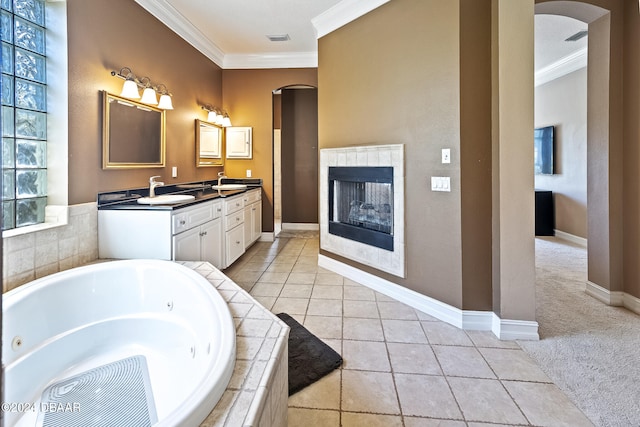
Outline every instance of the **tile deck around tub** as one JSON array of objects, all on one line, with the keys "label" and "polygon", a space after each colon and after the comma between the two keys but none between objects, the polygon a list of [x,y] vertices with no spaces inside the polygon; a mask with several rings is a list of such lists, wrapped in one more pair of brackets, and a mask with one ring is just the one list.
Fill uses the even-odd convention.
[{"label": "tile deck around tub", "polygon": [[212,265],[205,262],[178,262],[200,274],[210,282],[219,292],[228,305],[236,328],[236,359],[234,371],[225,392],[213,410],[200,427],[234,426],[251,427],[285,427],[287,423],[288,378],[287,374],[288,358],[288,326],[260,304],[245,291]]}]

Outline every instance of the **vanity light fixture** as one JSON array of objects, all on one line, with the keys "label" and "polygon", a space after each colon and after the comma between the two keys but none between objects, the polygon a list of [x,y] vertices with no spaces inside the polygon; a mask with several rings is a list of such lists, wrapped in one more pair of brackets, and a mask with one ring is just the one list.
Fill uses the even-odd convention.
[{"label": "vanity light fixture", "polygon": [[[154,85],[151,81],[149,77],[143,77],[139,80],[129,67],[124,67],[117,71],[111,71],[111,75],[125,80],[120,96],[132,99],[140,99],[139,88],[144,88],[141,102],[151,105],[156,105],[162,109],[169,110],[173,109],[171,95],[164,84]],[[160,94],[160,100],[157,99],[157,94]]]},{"label": "vanity light fixture", "polygon": [[209,104],[204,104],[206,105],[201,106],[202,109],[208,112],[207,121],[223,127],[227,127],[231,126],[231,122],[228,114],[225,110],[221,110],[215,107],[213,107]]},{"label": "vanity light fixture", "polygon": [[153,105],[157,105],[158,103],[156,92],[151,86],[151,82],[148,77],[144,77],[140,79],[140,80],[144,88],[141,100],[140,101],[147,104]]}]

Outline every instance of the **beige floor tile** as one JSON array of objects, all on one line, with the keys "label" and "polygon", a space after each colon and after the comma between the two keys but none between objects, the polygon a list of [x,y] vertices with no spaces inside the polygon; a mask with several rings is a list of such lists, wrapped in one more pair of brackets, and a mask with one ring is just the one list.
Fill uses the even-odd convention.
[{"label": "beige floor tile", "polygon": [[293,284],[285,284],[281,291],[280,296],[284,297],[295,298],[310,298],[313,287],[313,285]]},{"label": "beige floor tile", "polygon": [[308,273],[306,274],[312,273],[316,274],[318,269],[317,265],[311,264],[304,264],[296,263],[293,267],[291,271],[293,273]]},{"label": "beige floor tile", "polygon": [[520,349],[520,347],[516,341],[508,340],[499,340],[493,332],[489,331],[466,331],[466,333],[476,347],[495,348],[516,349]]},{"label": "beige floor tile", "polygon": [[286,281],[289,275],[289,273],[281,273],[265,272],[258,278],[259,282],[263,282],[276,283],[284,284]]},{"label": "beige floor tile", "polygon": [[314,248],[313,251],[317,252],[313,255],[303,255],[299,256],[296,262],[296,265],[310,265],[314,267],[317,267],[318,260],[317,249]]},{"label": "beige floor tile", "polygon": [[427,343],[427,339],[419,321],[383,319],[382,322],[386,342],[422,343]]},{"label": "beige floor tile", "polygon": [[333,299],[310,299],[309,302],[307,314],[311,315],[342,316],[342,301]]},{"label": "beige floor tile", "polygon": [[503,381],[504,385],[522,411],[532,424],[542,426],[565,427],[574,427],[591,426],[593,425],[579,409],[562,393],[558,387],[553,384]]},{"label": "beige floor tile", "polygon": [[254,282],[258,281],[262,274],[265,274],[258,271],[248,271],[243,270],[239,271],[229,272],[225,271],[225,274],[229,276],[234,282]]},{"label": "beige floor tile", "polygon": [[421,323],[430,344],[469,346],[473,346],[473,344],[464,331],[459,329],[452,325],[442,322],[422,321]]},{"label": "beige floor tile", "polygon": [[454,398],[444,377],[434,376],[403,374],[394,374],[397,390],[403,415],[429,417],[433,418],[456,419],[463,420],[462,415]]},{"label": "beige floor tile", "polygon": [[342,412],[342,427],[403,427],[401,416],[386,415],[368,414],[360,413]]},{"label": "beige floor tile", "polygon": [[256,295],[252,296],[263,306],[269,310],[273,312],[272,308],[277,298],[278,297],[258,296],[254,296]]},{"label": "beige floor tile", "polygon": [[279,283],[256,282],[252,288],[250,292],[252,296],[263,296],[278,297],[282,290],[284,285]]},{"label": "beige floor tile", "polygon": [[522,350],[487,348],[478,349],[498,377],[498,378],[504,380],[529,381],[534,382],[551,382],[547,376],[533,360]]},{"label": "beige floor tile", "polygon": [[363,340],[384,341],[384,337],[380,320],[374,319],[346,318],[343,319],[343,338],[346,339]]},{"label": "beige floor tile", "polygon": [[430,346],[425,344],[395,343],[387,343],[388,351],[393,371],[399,373],[425,374],[432,375],[443,375],[441,368]]},{"label": "beige floor tile", "polygon": [[322,341],[329,346],[335,351],[339,354],[342,355],[342,340],[338,339],[322,338]]},{"label": "beige floor tile", "polygon": [[308,386],[289,397],[288,402],[289,407],[307,408],[316,409],[329,409],[340,410],[341,370],[338,369],[327,375],[316,382]]},{"label": "beige floor tile", "polygon": [[313,285],[313,291],[311,297],[313,299],[327,299],[342,300],[343,296],[342,291],[343,290],[342,286],[322,285]]},{"label": "beige floor tile", "polygon": [[344,360],[343,369],[376,371],[387,372],[391,372],[391,368],[385,342],[361,341],[343,340],[343,351],[342,355]]},{"label": "beige floor tile", "polygon": [[432,346],[432,347],[445,375],[449,376],[453,376],[477,378],[487,378],[492,379],[497,378],[482,356],[475,347],[441,346]]},{"label": "beige floor tile", "polygon": [[498,423],[503,424],[527,424],[527,421],[512,399],[498,380],[470,378],[455,378],[449,377],[448,380],[454,395],[459,404],[465,419],[474,421]]},{"label": "beige floor tile", "polygon": [[290,273],[287,280],[287,284],[302,284],[313,285],[316,275],[315,273]]},{"label": "beige floor tile", "polygon": [[304,325],[308,330],[321,339],[342,339],[342,318],[335,316],[331,317],[327,316],[315,316],[307,315],[304,321]]},{"label": "beige floor tile", "polygon": [[[408,417],[404,417],[405,427],[466,427],[467,425],[464,421],[436,419],[426,418]],[[487,427],[492,427],[490,426],[484,426]]]},{"label": "beige floor tile", "polygon": [[390,373],[361,371],[342,370],[342,410],[354,412],[365,412],[383,414],[400,414],[392,376]]},{"label": "beige floor tile", "polygon": [[[375,301],[366,301],[346,300],[346,298],[343,302],[344,317],[368,318],[379,319],[378,307]],[[346,286],[345,291],[346,293]]]},{"label": "beige floor tile", "polygon": [[336,285],[343,286],[343,277],[340,275],[332,272],[328,273],[323,273],[318,271],[314,284],[319,285]]},{"label": "beige floor tile", "polygon": [[309,300],[305,298],[281,298],[283,297],[277,299],[272,308],[272,312],[276,314],[281,313],[305,315],[306,313]]},{"label": "beige floor tile", "polygon": [[296,262],[298,257],[297,253],[295,254],[285,253],[281,251],[277,255],[272,262],[272,264],[284,264],[293,266]]},{"label": "beige floor tile", "polygon": [[293,264],[274,264],[272,263],[265,271],[265,272],[272,273],[289,273],[291,272],[293,268]]},{"label": "beige floor tile", "polygon": [[294,408],[288,408],[288,426],[293,427],[303,427],[307,426],[320,427],[340,427],[340,412],[338,411]]},{"label": "beige floor tile", "polygon": [[377,301],[392,302],[397,302],[396,300],[388,296],[378,292],[375,292],[376,298]]},{"label": "beige floor tile", "polygon": [[263,272],[269,267],[270,263],[271,262],[250,261],[243,264],[242,269],[246,271],[250,271]]},{"label": "beige floor tile", "polygon": [[343,290],[344,294],[344,299],[347,300],[370,301],[375,301],[375,295],[373,291],[361,285],[354,286],[352,285],[348,285],[347,280],[349,279],[345,279],[345,285]]},{"label": "beige floor tile", "polygon": [[381,318],[384,319],[411,320],[418,320],[417,316],[414,309],[405,304],[399,302],[387,301],[378,301],[378,306]]}]

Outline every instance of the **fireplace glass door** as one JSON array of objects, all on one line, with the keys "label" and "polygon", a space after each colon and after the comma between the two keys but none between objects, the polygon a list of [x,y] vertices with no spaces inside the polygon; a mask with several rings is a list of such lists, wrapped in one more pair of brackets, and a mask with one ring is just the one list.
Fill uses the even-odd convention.
[{"label": "fireplace glass door", "polygon": [[329,233],[370,245],[393,251],[393,167],[329,167]]}]

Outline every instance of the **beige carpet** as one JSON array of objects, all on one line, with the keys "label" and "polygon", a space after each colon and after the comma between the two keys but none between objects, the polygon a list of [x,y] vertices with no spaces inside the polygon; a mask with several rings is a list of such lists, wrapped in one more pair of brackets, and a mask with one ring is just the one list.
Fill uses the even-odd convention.
[{"label": "beige carpet", "polygon": [[622,308],[608,306],[587,295],[585,291],[587,264],[585,249],[556,238],[536,238],[537,319],[540,325],[540,342],[521,341],[520,345],[591,420],[597,426],[640,426],[640,316]]}]

